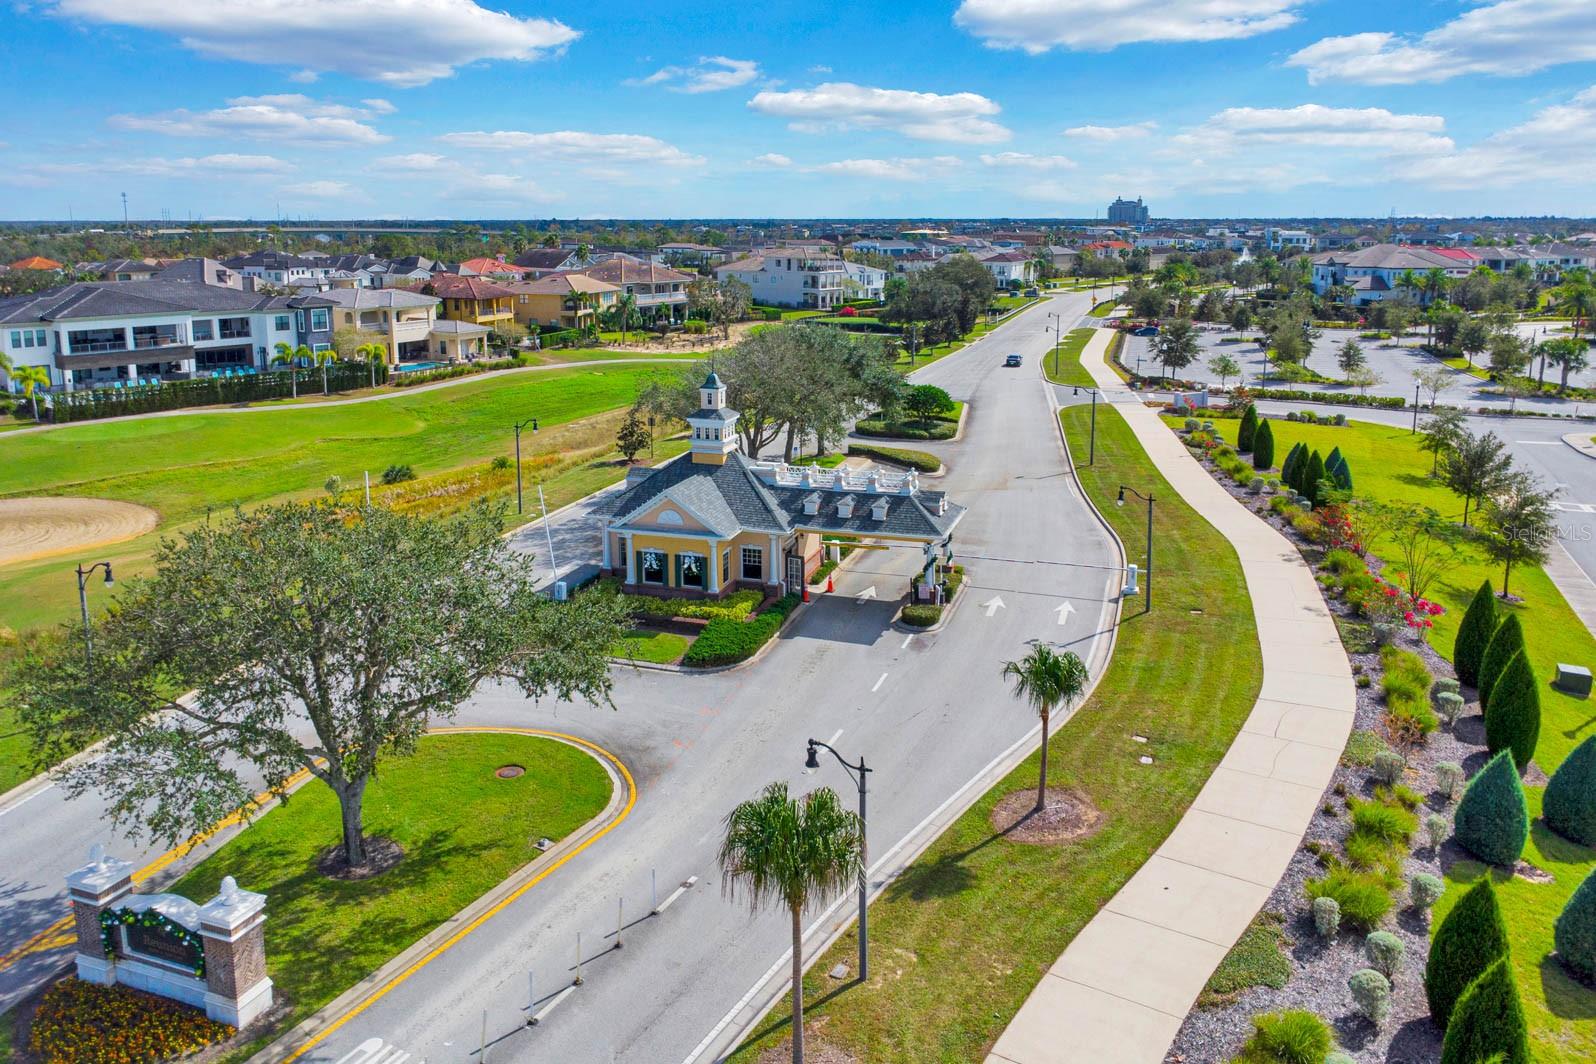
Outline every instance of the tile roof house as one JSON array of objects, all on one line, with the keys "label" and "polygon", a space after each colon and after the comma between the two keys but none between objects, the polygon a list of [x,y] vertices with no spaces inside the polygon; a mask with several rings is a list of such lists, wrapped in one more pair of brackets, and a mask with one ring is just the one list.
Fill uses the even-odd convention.
[{"label": "tile roof house", "polygon": [[44,257],[35,255],[21,259],[9,264],[9,269],[20,270],[63,270],[63,264]]},{"label": "tile roof house", "polygon": [[579,273],[555,273],[536,280],[505,282],[503,286],[513,293],[513,307],[516,322],[535,330],[543,326],[566,329],[584,328],[615,306],[621,290],[616,286]]},{"label": "tile roof house", "polygon": [[1466,277],[1481,263],[1480,258],[1467,248],[1439,248],[1391,244],[1378,244],[1367,248],[1335,250],[1312,255],[1312,284],[1316,294],[1325,295],[1331,287],[1346,285],[1353,290],[1353,304],[1365,304],[1391,298],[1407,298],[1422,303],[1428,302],[1433,293],[1423,289],[1409,289],[1400,282],[1409,271],[1421,279],[1436,268],[1452,278]]},{"label": "tile roof house", "polygon": [[509,324],[515,321],[513,298],[515,293],[503,284],[482,277],[440,273],[434,275],[419,288],[423,293],[437,296],[442,302],[440,316],[450,320],[469,322],[491,328],[497,324]]},{"label": "tile roof house", "polygon": [[502,259],[484,256],[465,260],[458,264],[457,273],[466,276],[481,276],[504,280],[514,280],[519,279],[528,273],[528,268],[507,262]]},{"label": "tile roof house", "polygon": [[617,254],[608,259],[577,271],[589,277],[617,287],[633,298],[637,317],[641,322],[678,324],[685,319],[688,301],[687,288],[695,276],[625,254]]},{"label": "tile roof house", "polygon": [[557,271],[579,269],[593,264],[590,259],[584,260],[574,249],[560,248],[538,248],[525,251],[515,257],[514,264],[526,271],[523,276],[529,279],[537,279]]},{"label": "tile roof house", "polygon": [[627,591],[669,595],[720,596],[740,587],[761,589],[773,594],[799,591],[820,564],[825,535],[844,535],[879,545],[919,547],[930,556],[935,548],[950,548],[952,531],[965,512],[941,492],[922,490],[916,472],[834,470],[751,460],[739,451],[736,411],[726,407],[726,387],[712,371],[699,390],[701,408],[687,418],[692,437],[690,451],[656,470],[642,470],[606,509],[602,569],[620,578]]}]

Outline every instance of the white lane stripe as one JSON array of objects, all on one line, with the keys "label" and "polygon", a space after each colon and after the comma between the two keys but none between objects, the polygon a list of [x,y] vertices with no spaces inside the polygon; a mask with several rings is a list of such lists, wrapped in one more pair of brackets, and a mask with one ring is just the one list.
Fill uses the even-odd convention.
[{"label": "white lane stripe", "polygon": [[888,677],[888,673],[883,672],[871,689],[871,693],[875,693],[881,687]]},{"label": "white lane stripe", "polygon": [[14,811],[30,801],[51,790],[55,785],[51,783],[20,799],[3,809],[0,809],[0,817]]},{"label": "white lane stripe", "polygon": [[843,733],[845,729],[839,728],[830,738],[827,742],[828,745],[834,745]]},{"label": "white lane stripe", "polygon": [[911,643],[914,638],[914,634],[912,633],[906,635],[905,639],[901,645],[900,649],[906,649]]},{"label": "white lane stripe", "polygon": [[1547,440],[1516,440],[1511,441],[1516,445],[1562,446],[1562,440],[1549,441]]}]

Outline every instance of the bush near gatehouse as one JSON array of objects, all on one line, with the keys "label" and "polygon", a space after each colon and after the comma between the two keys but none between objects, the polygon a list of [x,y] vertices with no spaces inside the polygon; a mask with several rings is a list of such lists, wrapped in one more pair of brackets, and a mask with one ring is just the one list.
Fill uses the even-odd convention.
[{"label": "bush near gatehouse", "polygon": [[230,1037],[235,1029],[211,1020],[198,1010],[175,1001],[120,986],[103,986],[68,977],[45,990],[32,1021],[28,1048],[46,1064],[148,1064],[187,1054]]},{"label": "bush near gatehouse", "polygon": [[770,605],[756,616],[746,620],[738,620],[722,617],[711,620],[683,657],[682,664],[691,667],[709,667],[732,664],[748,659],[773,637],[801,600],[797,594],[788,594]]},{"label": "bush near gatehouse", "polygon": [[1518,861],[1529,836],[1529,813],[1521,780],[1509,750],[1504,750],[1491,759],[1469,784],[1457,808],[1454,824],[1454,837],[1463,848],[1487,863],[1510,868]]},{"label": "bush near gatehouse", "polygon": [[1458,1001],[1447,1026],[1439,1064],[1478,1064],[1498,1059],[1503,1064],[1533,1064],[1528,1043],[1527,1025],[1512,970],[1505,957],[1496,961],[1466,989]]},{"label": "bush near gatehouse", "polygon": [[1424,977],[1427,1000],[1432,1018],[1438,1026],[1445,1028],[1459,999],[1467,987],[1492,964],[1507,956],[1509,949],[1507,931],[1493,885],[1487,876],[1471,888],[1445,918],[1437,929],[1431,944]]}]

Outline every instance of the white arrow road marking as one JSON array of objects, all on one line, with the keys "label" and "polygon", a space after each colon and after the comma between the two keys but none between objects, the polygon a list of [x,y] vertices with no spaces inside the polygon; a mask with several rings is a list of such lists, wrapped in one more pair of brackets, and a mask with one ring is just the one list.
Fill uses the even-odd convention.
[{"label": "white arrow road marking", "polygon": [[989,618],[993,617],[998,609],[1005,608],[1005,604],[1000,596],[995,596],[980,605],[985,608],[985,616]]},{"label": "white arrow road marking", "polygon": [[872,584],[859,594],[856,599],[856,603],[871,599],[877,598],[877,588]]},{"label": "white arrow road marking", "polygon": [[1069,615],[1076,610],[1071,603],[1066,601],[1054,609],[1058,615],[1058,619],[1057,623],[1061,626],[1066,624]]}]

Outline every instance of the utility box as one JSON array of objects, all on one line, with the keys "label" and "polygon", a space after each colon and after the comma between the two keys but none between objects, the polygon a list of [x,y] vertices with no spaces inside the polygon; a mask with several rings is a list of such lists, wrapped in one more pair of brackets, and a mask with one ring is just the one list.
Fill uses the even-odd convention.
[{"label": "utility box", "polygon": [[1554,684],[1558,689],[1581,698],[1588,698],[1592,690],[1592,673],[1588,667],[1559,663]]}]

